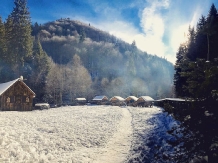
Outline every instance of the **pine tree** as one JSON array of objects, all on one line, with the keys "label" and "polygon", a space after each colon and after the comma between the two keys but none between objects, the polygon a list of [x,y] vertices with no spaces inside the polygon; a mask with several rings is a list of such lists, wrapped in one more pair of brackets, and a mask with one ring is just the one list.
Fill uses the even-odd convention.
[{"label": "pine tree", "polygon": [[1,65],[0,80],[2,82],[6,82],[15,78],[14,73],[13,69],[12,71],[12,66],[11,64],[13,60],[12,54],[11,52],[13,48],[13,46],[11,46],[10,41],[12,37],[13,33],[12,32],[12,26],[13,26],[11,17],[9,15],[8,17],[5,24],[4,25],[4,29],[5,29],[3,33],[5,33],[5,37],[1,37],[1,39],[3,39],[5,43],[5,51],[1,57],[3,57],[3,63],[2,61]]},{"label": "pine tree", "polygon": [[7,81],[12,79],[13,73],[12,74],[10,66],[7,63],[7,59],[8,59],[6,55],[7,53],[6,54],[7,48],[6,43],[5,30],[5,26],[3,22],[2,21],[1,16],[0,18],[0,83],[7,82]]},{"label": "pine tree", "polygon": [[84,29],[81,30],[80,39],[80,43],[81,43],[85,40],[86,36]]},{"label": "pine tree", "polygon": [[30,14],[27,7],[27,3],[26,0],[15,0],[14,2],[15,6],[10,16],[13,25],[10,32],[7,34],[11,34],[7,37],[11,37],[7,40],[9,41],[8,44],[10,44],[11,48],[10,51],[10,55],[13,55],[13,60],[14,64],[16,64],[22,67],[23,66],[26,58],[32,55],[32,48],[33,42],[32,44],[31,29],[31,25]]},{"label": "pine tree", "polygon": [[32,85],[32,89],[34,89],[37,94],[39,99],[41,100],[43,95],[45,92],[45,87],[47,76],[50,70],[51,65],[50,64],[49,58],[45,51],[43,51],[40,41],[37,37],[34,41],[33,52],[32,66],[32,70],[29,81],[29,84]]},{"label": "pine tree", "polygon": [[32,25],[31,29],[32,27],[32,36],[37,36],[41,28],[41,25],[38,25],[37,21],[34,25]]},{"label": "pine tree", "polygon": [[179,97],[185,97],[187,92],[184,90],[183,86],[186,85],[186,78],[180,74],[183,72],[184,72],[187,67],[186,67],[189,61],[190,60],[186,57],[187,51],[188,53],[188,48],[186,43],[182,44],[181,44],[178,51],[176,55],[177,61],[176,59],[175,70],[174,79],[174,83],[176,94]]},{"label": "pine tree", "polygon": [[214,34],[216,33],[217,26],[216,22],[217,18],[218,14],[217,16],[217,11],[214,4],[212,4],[212,5],[209,12],[208,17],[207,15],[206,25],[205,25],[203,30],[201,31],[207,35],[207,47],[208,49],[207,54],[207,61],[211,60],[210,59],[210,37]]},{"label": "pine tree", "polygon": [[5,32],[5,27],[2,21],[2,19],[0,16],[0,61],[3,60],[5,60],[6,56],[5,57],[6,53],[6,47]]},{"label": "pine tree", "polygon": [[47,74],[49,70],[50,66],[49,65],[49,58],[45,51],[43,51],[40,41],[37,37],[34,42],[33,55],[33,63],[35,72],[44,76],[44,79]]},{"label": "pine tree", "polygon": [[204,45],[207,45],[207,38],[206,34],[202,32],[204,30],[206,23],[206,19],[203,15],[199,20],[197,24],[196,31],[196,41],[195,48],[196,46],[195,55],[196,58],[195,59],[197,58],[206,59],[207,51],[207,46]]},{"label": "pine tree", "polygon": [[136,43],[134,40],[131,45],[130,55],[128,61],[127,67],[129,72],[129,76],[132,77],[136,75],[136,69],[135,64],[136,56],[136,52],[137,46],[136,48]]},{"label": "pine tree", "polygon": [[6,21],[5,26],[5,37],[7,49],[6,62],[11,65],[13,62],[14,64],[13,49],[14,48],[12,44],[11,44],[13,36],[12,30],[13,26],[13,21],[10,15],[9,15]]},{"label": "pine tree", "polygon": [[196,32],[195,31],[193,27],[192,29],[189,25],[188,34],[188,38],[189,36],[188,43],[188,50],[186,56],[192,61],[194,61],[196,58],[195,54],[196,56],[195,49],[196,51],[195,46],[195,42],[196,44],[195,40],[196,36]]}]

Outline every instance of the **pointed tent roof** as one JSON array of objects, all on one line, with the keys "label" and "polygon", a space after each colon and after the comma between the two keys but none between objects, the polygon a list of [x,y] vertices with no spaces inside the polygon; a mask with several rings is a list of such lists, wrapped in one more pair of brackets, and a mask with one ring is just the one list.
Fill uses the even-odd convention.
[{"label": "pointed tent roof", "polygon": [[0,96],[6,91],[13,85],[17,82],[19,81],[23,82],[22,83],[23,84],[28,88],[30,92],[32,92],[35,97],[35,93],[24,83],[21,78],[19,78],[15,79],[15,80],[4,83],[1,83],[0,86]]}]

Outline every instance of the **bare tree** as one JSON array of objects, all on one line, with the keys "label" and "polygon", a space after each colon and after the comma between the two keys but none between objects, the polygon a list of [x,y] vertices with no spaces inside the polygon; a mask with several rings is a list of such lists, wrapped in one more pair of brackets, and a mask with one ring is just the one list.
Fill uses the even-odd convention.
[{"label": "bare tree", "polygon": [[86,97],[89,93],[91,91],[91,87],[92,83],[91,77],[87,69],[83,66],[79,56],[76,54],[75,54],[72,61],[69,65],[67,66],[71,68],[71,71],[69,75],[70,78],[69,79],[70,83],[69,84],[71,90],[71,94],[73,98],[80,97]]}]

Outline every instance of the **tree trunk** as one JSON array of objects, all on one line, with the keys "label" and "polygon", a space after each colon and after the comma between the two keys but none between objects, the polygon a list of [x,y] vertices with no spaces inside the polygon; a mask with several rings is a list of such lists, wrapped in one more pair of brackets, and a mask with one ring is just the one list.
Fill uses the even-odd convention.
[{"label": "tree trunk", "polygon": [[207,38],[208,48],[207,57],[207,61],[209,61],[209,34],[207,34]]}]

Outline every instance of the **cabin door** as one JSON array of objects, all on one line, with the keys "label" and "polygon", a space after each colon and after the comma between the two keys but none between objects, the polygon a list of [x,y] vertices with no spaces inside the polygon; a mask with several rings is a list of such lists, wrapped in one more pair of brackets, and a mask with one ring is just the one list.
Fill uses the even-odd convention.
[{"label": "cabin door", "polygon": [[17,95],[16,97],[15,95],[15,110],[20,111],[22,111],[22,96]]}]

